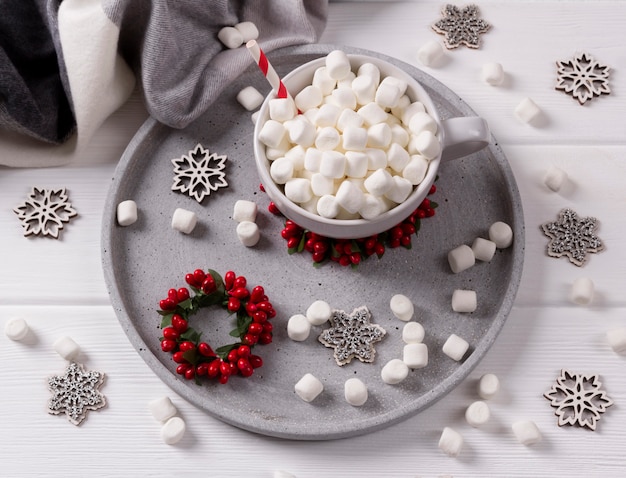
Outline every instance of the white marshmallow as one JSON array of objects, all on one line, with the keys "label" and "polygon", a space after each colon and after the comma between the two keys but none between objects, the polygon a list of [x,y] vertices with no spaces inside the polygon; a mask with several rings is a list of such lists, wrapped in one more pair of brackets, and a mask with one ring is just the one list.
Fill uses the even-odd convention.
[{"label": "white marshmallow", "polygon": [[317,132],[316,127],[303,115],[297,115],[294,119],[284,123],[284,125],[287,130],[289,139],[291,143],[304,147],[308,147],[313,145],[315,141]]},{"label": "white marshmallow", "polygon": [[306,148],[300,145],[296,145],[290,149],[285,153],[284,157],[291,161],[293,165],[294,175],[298,172],[304,170],[304,163],[306,151]]},{"label": "white marshmallow", "polygon": [[[408,145],[410,136],[406,129],[400,124],[390,124],[391,134],[391,142],[399,144],[402,147],[406,149]],[[395,116],[390,116],[390,118],[395,118]]]},{"label": "white marshmallow", "polygon": [[343,110],[343,109],[347,109],[354,110],[357,104],[357,100],[355,94],[351,88],[338,88],[331,93],[330,98],[330,102],[336,105]]},{"label": "white marshmallow", "polygon": [[386,77],[380,84],[376,90],[375,98],[374,100],[377,104],[383,108],[390,108],[394,107],[398,104],[399,100],[403,93],[398,85],[390,81],[386,81],[391,77]]},{"label": "white marshmallow", "polygon": [[336,79],[331,78],[326,67],[319,67],[314,73],[312,81],[312,85],[320,89],[323,95],[328,95],[332,92],[336,85]]},{"label": "white marshmallow", "polygon": [[330,195],[334,193],[334,180],[331,178],[329,178],[320,173],[314,173],[311,177],[311,188],[314,195],[320,197],[326,195]]},{"label": "white marshmallow", "polygon": [[358,105],[363,105],[374,102],[376,94],[377,88],[376,89],[377,84],[374,78],[368,75],[358,75],[352,82],[351,87],[354,92]]},{"label": "white marshmallow", "polygon": [[341,179],[345,175],[346,163],[346,159],[345,155],[337,151],[323,151],[323,152],[319,168],[319,172],[327,177],[335,179]]},{"label": "white marshmallow", "polygon": [[451,305],[453,311],[461,313],[470,313],[475,311],[477,307],[477,296],[475,290],[462,290],[458,289],[453,292],[452,296]]},{"label": "white marshmallow", "polygon": [[490,85],[495,86],[501,85],[503,82],[505,77],[502,65],[496,62],[491,62],[483,64],[482,69],[482,77],[483,81]]},{"label": "white marshmallow", "polygon": [[317,127],[335,127],[340,114],[342,110],[336,105],[327,103],[322,105],[317,112],[317,113],[313,122]]},{"label": "white marshmallow", "polygon": [[306,317],[309,322],[313,325],[317,326],[321,325],[325,323],[331,318],[332,312],[330,305],[326,302],[322,300],[316,300],[309,306],[306,312]]},{"label": "white marshmallow", "polygon": [[243,44],[243,37],[240,31],[235,28],[230,26],[225,27],[221,28],[217,35],[219,40],[229,49],[233,49],[237,48]]},{"label": "white marshmallow", "polygon": [[60,356],[69,361],[73,360],[77,357],[80,352],[80,348],[78,344],[70,337],[64,336],[56,340],[53,344],[54,349]]},{"label": "white marshmallow", "polygon": [[258,208],[257,204],[255,202],[246,200],[236,200],[233,211],[232,219],[238,222],[246,221],[255,222],[257,214]]},{"label": "white marshmallow", "polygon": [[567,181],[568,177],[567,173],[561,169],[553,166],[551,166],[547,171],[544,177],[544,184],[550,189],[555,192],[558,192],[566,181]]},{"label": "white marshmallow", "polygon": [[425,332],[424,328],[419,322],[407,322],[403,328],[402,335],[402,340],[407,344],[411,344],[420,343],[424,340]]},{"label": "white marshmallow", "polygon": [[449,427],[445,427],[442,432],[438,445],[439,449],[443,451],[447,456],[455,457],[459,455],[462,449],[463,445],[463,438],[461,434]]},{"label": "white marshmallow", "polygon": [[190,234],[194,229],[197,223],[197,217],[195,213],[191,211],[181,208],[177,208],[174,212],[172,217],[171,226],[174,229],[185,234]]},{"label": "white marshmallow", "polygon": [[606,335],[608,343],[614,352],[621,355],[626,355],[626,327],[621,327],[609,330]]},{"label": "white marshmallow", "polygon": [[311,374],[307,373],[296,383],[294,388],[296,393],[300,398],[306,402],[310,402],[316,398],[323,390],[323,385],[321,381]]},{"label": "white marshmallow", "polygon": [[381,377],[384,382],[388,384],[397,384],[403,381],[407,377],[409,372],[409,368],[402,360],[398,359],[392,359],[384,365],[381,371]]},{"label": "white marshmallow", "polygon": [[323,127],[318,130],[314,143],[316,148],[322,151],[328,151],[333,150],[340,144],[341,138],[338,131],[333,127]]},{"label": "white marshmallow", "polygon": [[488,233],[489,239],[495,243],[497,248],[500,249],[508,248],[512,244],[513,238],[513,233],[511,227],[507,224],[501,221],[497,221],[490,226]]},{"label": "white marshmallow", "polygon": [[387,156],[385,151],[381,149],[375,148],[366,148],[365,152],[368,157],[368,170],[373,171],[380,169],[385,169],[387,165]]},{"label": "white marshmallow", "polygon": [[386,123],[382,123],[374,124],[367,129],[367,146],[371,148],[386,148],[390,145],[391,141],[392,134],[390,126]]},{"label": "white marshmallow", "polygon": [[424,111],[417,111],[412,116],[409,121],[408,125],[409,129],[414,135],[418,135],[425,131],[435,134],[437,130],[437,124],[433,118],[429,114]]},{"label": "white marshmallow", "polygon": [[424,179],[428,170],[429,162],[424,156],[418,154],[409,156],[410,159],[402,171],[402,177],[406,179],[413,185],[417,185],[421,183]]},{"label": "white marshmallow", "polygon": [[263,95],[255,88],[252,86],[247,86],[238,93],[236,97],[237,101],[248,111],[252,111],[256,109],[263,103],[264,99]]},{"label": "white marshmallow", "polygon": [[282,470],[278,470],[274,472],[273,477],[274,478],[297,478],[296,475],[290,473]]},{"label": "white marshmallow", "polygon": [[481,401],[476,401],[471,404],[467,408],[465,413],[465,417],[468,424],[473,427],[478,427],[488,422],[490,418],[490,410],[488,406],[485,402]]},{"label": "white marshmallow", "polygon": [[273,161],[270,166],[270,175],[276,184],[285,184],[294,177],[294,169],[292,161],[284,157],[282,157]]},{"label": "white marshmallow", "polygon": [[350,60],[344,51],[340,50],[333,50],[326,56],[325,61],[326,68],[329,76],[336,80],[340,80],[348,76],[351,70]]},{"label": "white marshmallow", "polygon": [[29,332],[29,328],[28,324],[24,318],[18,317],[13,317],[8,320],[5,325],[5,333],[8,338],[14,341],[18,341],[23,340],[27,336]]},{"label": "white marshmallow", "polygon": [[471,267],[475,264],[475,258],[474,254],[472,250],[469,246],[465,245],[461,245],[448,252],[448,261],[451,269],[453,273],[458,273]]},{"label": "white marshmallow", "polygon": [[360,218],[359,213],[351,213],[347,211],[340,206],[338,205],[339,210],[335,218],[339,220],[351,220]]},{"label": "white marshmallow", "polygon": [[594,285],[593,281],[589,278],[585,277],[580,277],[575,280],[572,285],[570,294],[570,298],[572,302],[578,305],[585,306],[591,304],[594,296]]},{"label": "white marshmallow", "polygon": [[135,202],[131,200],[126,200],[119,203],[117,207],[117,221],[120,226],[127,226],[131,225],[136,222],[138,217],[137,206]]},{"label": "white marshmallow", "polygon": [[269,115],[270,119],[283,123],[288,120],[292,119],[296,116],[297,112],[296,107],[292,98],[289,97],[285,98],[274,98],[269,100]]},{"label": "white marshmallow", "polygon": [[241,221],[236,228],[236,233],[239,240],[245,247],[253,247],[259,242],[260,238],[260,231],[258,226],[256,223],[249,221]]},{"label": "white marshmallow", "polygon": [[348,212],[353,214],[358,212],[361,208],[364,202],[364,194],[352,181],[343,181],[336,192],[336,200],[338,204]]},{"label": "white marshmallow", "polygon": [[455,334],[451,334],[448,338],[444,344],[442,348],[443,352],[449,357],[456,361],[460,361],[466,353],[469,348],[469,345],[467,341]]},{"label": "white marshmallow", "polygon": [[286,134],[286,130],[283,124],[277,121],[273,120],[267,120],[259,132],[258,138],[260,142],[271,148],[276,148],[280,145],[284,138]]},{"label": "white marshmallow", "polygon": [[307,148],[306,151],[304,161],[304,168],[308,171],[314,173],[319,171],[321,162],[323,155],[322,151],[318,150],[314,148]]},{"label": "white marshmallow", "polygon": [[444,50],[441,44],[437,41],[431,40],[426,43],[420,47],[417,53],[417,58],[423,65],[428,66],[435,66],[441,57],[442,58],[444,55]]},{"label": "white marshmallow", "polygon": [[346,129],[350,127],[355,128],[360,128],[363,124],[363,119],[356,111],[349,109],[345,109],[341,111],[341,112],[337,120],[336,125],[337,128],[340,132],[345,133]]},{"label": "white marshmallow", "polygon": [[308,201],[300,204],[300,207],[309,212],[312,214],[318,214],[317,209],[317,205],[319,200],[319,196],[314,196]]},{"label": "white marshmallow", "polygon": [[395,172],[401,173],[409,162],[411,158],[407,150],[398,144],[393,142],[389,147],[387,151],[387,158],[388,164]]},{"label": "white marshmallow", "polygon": [[181,418],[176,416],[171,418],[162,426],[161,431],[161,437],[164,443],[171,445],[178,443],[184,436],[186,429],[185,421]]},{"label": "white marshmallow", "polygon": [[414,307],[412,301],[406,296],[402,294],[394,294],[390,300],[390,308],[394,316],[399,319],[406,322],[410,320],[413,316],[414,311]]},{"label": "white marshmallow", "polygon": [[261,111],[257,110],[250,116],[250,118],[253,124],[256,124]]},{"label": "white marshmallow", "polygon": [[368,142],[368,130],[360,127],[355,127],[349,126],[344,129],[342,137],[342,145],[344,150],[361,151],[365,150],[367,146]]},{"label": "white marshmallow", "polygon": [[541,110],[537,104],[530,98],[526,97],[518,104],[514,110],[514,113],[517,118],[524,123],[530,124],[534,122],[539,118],[541,114]]},{"label": "white marshmallow", "polygon": [[303,178],[292,178],[285,183],[284,188],[284,192],[286,197],[290,200],[296,203],[303,203],[309,201],[312,197],[311,184],[309,179]]},{"label": "white marshmallow", "polygon": [[295,106],[302,112],[309,110],[309,109],[317,107],[321,105],[323,101],[323,94],[321,90],[318,86],[310,85],[302,89],[294,98]]},{"label": "white marshmallow", "polygon": [[295,341],[302,341],[306,340],[309,336],[311,328],[311,324],[306,317],[302,314],[296,314],[291,317],[288,321],[287,327],[287,331],[289,338]]},{"label": "white marshmallow", "polygon": [[377,196],[374,196],[368,193],[365,193],[363,203],[359,212],[359,213],[363,219],[371,220],[376,218],[389,209],[383,199]]},{"label": "white marshmallow", "polygon": [[154,419],[160,422],[165,422],[177,414],[177,410],[171,401],[169,397],[165,396],[158,399],[153,400],[148,403],[148,407]]},{"label": "white marshmallow", "polygon": [[368,156],[364,152],[358,151],[348,151],[345,153],[346,161],[346,167],[345,174],[350,178],[365,178],[368,170]]},{"label": "white marshmallow", "polygon": [[391,114],[395,117],[401,122],[402,115],[405,109],[411,104],[411,100],[408,95],[404,94],[399,98],[398,103],[394,107],[390,109]]},{"label": "white marshmallow", "polygon": [[317,203],[317,213],[321,216],[330,219],[335,218],[339,215],[340,207],[334,195],[325,195],[320,197]]},{"label": "white marshmallow", "polygon": [[315,121],[319,112],[319,108],[312,108],[308,110],[303,112],[302,111],[303,116],[307,119],[313,124],[316,125]]},{"label": "white marshmallow", "polygon": [[364,63],[358,68],[357,73],[358,76],[367,76],[373,79],[376,86],[379,84],[381,75],[379,68],[375,64],[367,62],[368,63]]},{"label": "white marshmallow", "polygon": [[[292,144],[289,142],[289,138],[287,134],[284,135],[279,144],[275,147],[266,147],[265,154],[268,160],[272,161],[279,158],[284,156],[288,150],[292,148]],[[285,127],[285,134],[287,132]]]},{"label": "white marshmallow", "polygon": [[380,83],[381,84],[385,83],[390,84],[398,88],[400,92],[400,96],[404,95],[406,91],[408,86],[407,82],[400,78],[393,76],[388,76],[383,79]]},{"label": "white marshmallow", "polygon": [[431,160],[435,158],[441,154],[441,145],[438,139],[434,134],[429,131],[423,131],[416,136],[414,142],[414,146],[418,153],[424,156],[426,159]]},{"label": "white marshmallow", "polygon": [[518,441],[522,444],[526,446],[536,444],[542,440],[542,436],[540,431],[534,421],[528,420],[520,420],[522,421],[517,421],[512,424],[512,429],[515,436]]},{"label": "white marshmallow", "polygon": [[417,101],[410,104],[404,109],[400,118],[402,122],[407,126],[409,125],[412,118],[418,113],[425,113],[426,109],[422,102]]},{"label": "white marshmallow", "polygon": [[385,193],[385,197],[398,204],[403,203],[407,198],[413,190],[413,186],[410,181],[402,177],[398,176],[393,176],[392,179],[394,183],[393,187]]},{"label": "white marshmallow", "polygon": [[425,367],[428,363],[428,347],[423,343],[412,343],[410,344],[406,344],[403,349],[403,361],[409,368],[414,369],[420,369]]},{"label": "white marshmallow", "polygon": [[350,405],[355,406],[362,406],[367,401],[368,397],[368,391],[367,387],[360,379],[356,378],[351,378],[346,381],[344,387],[344,395],[346,400]]},{"label": "white marshmallow", "polygon": [[395,184],[393,178],[389,172],[384,169],[378,169],[371,175],[365,180],[364,185],[369,193],[375,196],[381,196],[387,193],[393,188]]},{"label": "white marshmallow", "polygon": [[485,400],[493,398],[498,392],[500,388],[500,383],[498,377],[494,374],[488,373],[481,376],[478,383],[478,395]]},{"label": "white marshmallow", "polygon": [[352,82],[356,77],[356,75],[351,71],[350,71],[347,76],[337,81],[337,85],[336,88],[339,89],[351,89],[351,86]]},{"label": "white marshmallow", "polygon": [[361,107],[357,112],[363,119],[365,125],[369,126],[385,122],[387,119],[388,115],[379,105],[374,102],[370,102]]},{"label": "white marshmallow", "polygon": [[254,23],[250,21],[246,21],[238,23],[233,27],[238,30],[242,37],[243,43],[247,43],[248,41],[257,39],[259,37],[259,33],[258,29]]},{"label": "white marshmallow", "polygon": [[481,261],[488,262],[492,259],[495,253],[496,249],[496,245],[493,241],[478,237],[473,241],[471,248],[473,252],[476,259]]}]

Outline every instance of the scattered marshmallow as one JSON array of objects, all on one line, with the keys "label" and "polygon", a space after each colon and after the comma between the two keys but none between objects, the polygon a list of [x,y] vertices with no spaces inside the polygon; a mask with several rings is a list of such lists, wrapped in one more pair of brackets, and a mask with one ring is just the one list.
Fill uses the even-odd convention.
[{"label": "scattered marshmallow", "polygon": [[478,427],[488,422],[490,418],[490,410],[488,406],[485,402],[481,401],[475,401],[466,409],[465,416],[467,422],[470,426],[474,427]]},{"label": "scattered marshmallow", "polygon": [[273,477],[274,478],[296,478],[296,475],[294,475],[288,472],[282,470],[278,470],[274,472]]},{"label": "scattered marshmallow", "polygon": [[572,302],[578,305],[585,306],[591,304],[594,294],[594,283],[590,278],[582,277],[575,280],[572,285],[570,294],[570,298]]},{"label": "scattered marshmallow", "polygon": [[183,437],[185,433],[186,427],[184,420],[178,416],[174,416],[165,422],[161,429],[161,437],[164,443],[171,445],[178,443]]},{"label": "scattered marshmallow", "polygon": [[244,40],[242,34],[239,30],[234,27],[226,26],[221,29],[218,33],[218,38],[227,48],[232,49],[237,48],[243,44]]},{"label": "scattered marshmallow", "polygon": [[442,46],[439,42],[433,40],[429,41],[420,47],[417,53],[417,58],[423,65],[428,66],[434,66],[444,55],[444,50]]},{"label": "scattered marshmallow", "polygon": [[169,397],[165,396],[164,397],[150,401],[148,404],[148,407],[154,419],[160,422],[166,422],[177,414],[177,410],[171,401]]},{"label": "scattered marshmallow", "polygon": [[497,221],[490,226],[488,231],[489,239],[495,243],[498,249],[503,249],[508,248],[512,244],[513,240],[513,233],[511,227],[507,224],[501,221]]},{"label": "scattered marshmallow", "polygon": [[296,314],[291,317],[288,321],[287,326],[287,331],[289,338],[295,341],[304,341],[309,337],[311,328],[311,324],[308,320],[306,316],[302,314]]},{"label": "scattered marshmallow", "polygon": [[246,200],[236,200],[233,211],[232,219],[238,222],[246,221],[255,222],[258,210],[258,206],[255,202]]},{"label": "scattered marshmallow", "polygon": [[483,238],[477,237],[474,241],[471,247],[472,250],[476,259],[485,262],[490,262],[494,255],[496,250],[496,246],[495,242]]},{"label": "scattered marshmallow", "polygon": [[414,307],[412,301],[406,296],[402,294],[397,294],[391,297],[390,304],[390,308],[395,317],[403,321],[408,322],[413,316],[414,311]]},{"label": "scattered marshmallow", "polygon": [[513,423],[512,428],[517,440],[524,445],[532,445],[541,441],[542,437],[541,433],[534,421],[528,420],[522,420]]},{"label": "scattered marshmallow", "polygon": [[626,327],[621,327],[609,330],[606,335],[608,343],[614,352],[621,355],[626,355]]},{"label": "scattered marshmallow", "polygon": [[307,372],[295,385],[295,392],[300,398],[306,402],[310,402],[314,400],[323,390],[323,385],[321,381],[311,374]]},{"label": "scattered marshmallow", "polygon": [[191,211],[180,208],[176,208],[172,217],[171,227],[185,234],[190,234],[196,226],[197,222],[197,217],[195,213]]},{"label": "scattered marshmallow", "polygon": [[63,336],[55,341],[53,344],[54,349],[60,356],[69,361],[71,361],[77,357],[80,352],[80,347],[71,337]]},{"label": "scattered marshmallow", "polygon": [[461,245],[448,252],[448,261],[450,266],[453,273],[458,273],[463,271],[471,267],[475,264],[475,258],[474,254],[472,250],[469,246],[465,245]]},{"label": "scattered marshmallow", "polygon": [[326,56],[325,63],[328,75],[335,80],[340,80],[348,76],[351,71],[350,61],[346,53],[341,50],[333,50]]},{"label": "scattered marshmallow", "polygon": [[274,98],[269,100],[269,115],[270,119],[283,123],[294,118],[297,113],[296,107],[292,98],[289,97],[285,98]]},{"label": "scattered marshmallow", "polygon": [[417,369],[424,368],[428,363],[428,348],[426,344],[422,343],[413,343],[407,344],[403,347],[403,361],[409,368],[413,369]]},{"label": "scattered marshmallow", "polygon": [[493,398],[498,392],[500,388],[500,382],[497,376],[491,373],[488,373],[481,376],[478,383],[478,395],[485,400]]},{"label": "scattered marshmallow", "polygon": [[126,200],[119,203],[117,207],[117,221],[120,226],[128,226],[134,224],[137,220],[138,216],[138,212],[136,203],[132,200]]},{"label": "scattered marshmallow", "polygon": [[551,191],[558,192],[566,181],[567,181],[568,177],[567,173],[561,169],[553,166],[551,166],[547,171],[544,177],[544,183]]},{"label": "scattered marshmallow", "polygon": [[470,313],[475,311],[477,307],[477,295],[475,291],[471,290],[464,290],[458,289],[453,292],[452,296],[451,305],[453,311],[463,313]]},{"label": "scattered marshmallow", "polygon": [[247,221],[242,221],[237,225],[236,229],[236,233],[239,240],[245,247],[254,247],[259,241],[261,236],[259,227],[255,222]]},{"label": "scattered marshmallow", "polygon": [[8,338],[14,341],[18,341],[23,340],[27,336],[29,332],[29,328],[28,324],[24,318],[18,317],[13,317],[8,320],[5,325],[5,333]]},{"label": "scattered marshmallow", "polygon": [[360,379],[356,378],[350,378],[345,382],[344,389],[344,395],[346,400],[350,405],[355,406],[362,406],[367,401],[368,397],[368,391],[367,387]]},{"label": "scattered marshmallow", "polygon": [[501,85],[504,81],[505,76],[502,65],[496,62],[491,62],[483,64],[482,69],[482,77],[483,81],[492,86],[496,86]]},{"label": "scattered marshmallow", "polygon": [[538,119],[541,115],[541,111],[537,104],[530,98],[526,97],[518,104],[514,111],[515,116],[521,121],[528,124],[532,123]]},{"label": "scattered marshmallow", "polygon": [[310,324],[317,326],[321,325],[325,323],[331,318],[332,312],[330,305],[326,302],[322,300],[316,300],[309,306],[306,312],[306,317]]},{"label": "scattered marshmallow", "polygon": [[442,432],[438,445],[438,446],[445,454],[449,456],[454,457],[458,456],[462,449],[463,445],[463,439],[462,435],[453,429],[449,427],[445,427]]},{"label": "scattered marshmallow", "polygon": [[256,109],[263,103],[264,99],[263,95],[255,88],[252,86],[247,86],[238,93],[236,97],[237,101],[248,111],[252,111]]},{"label": "scattered marshmallow", "polygon": [[442,349],[445,354],[452,359],[456,361],[461,361],[464,356],[469,348],[469,343],[460,337],[455,334],[451,334],[443,345]]},{"label": "scattered marshmallow", "polygon": [[392,359],[384,365],[381,371],[381,377],[384,382],[388,384],[397,384],[403,381],[408,375],[409,371],[409,367],[402,360],[398,359]]},{"label": "scattered marshmallow", "polygon": [[418,322],[409,322],[403,327],[402,336],[402,340],[407,344],[421,343],[424,339],[425,333],[424,327]]},{"label": "scattered marshmallow", "polygon": [[259,33],[258,29],[254,23],[250,21],[245,21],[237,24],[233,27],[241,34],[244,44],[251,40],[255,40],[259,37]]}]

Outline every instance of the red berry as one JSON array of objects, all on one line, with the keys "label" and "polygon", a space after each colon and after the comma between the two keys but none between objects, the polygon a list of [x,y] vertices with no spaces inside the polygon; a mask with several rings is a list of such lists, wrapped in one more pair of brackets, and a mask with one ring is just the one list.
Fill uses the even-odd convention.
[{"label": "red berry", "polygon": [[316,240],[312,238],[308,238],[305,242],[304,246],[304,250],[306,250],[308,252],[313,253],[315,250],[315,246],[317,243],[317,241]]},{"label": "red berry", "polygon": [[398,239],[399,241],[404,234],[401,227],[399,226],[395,226],[390,230],[392,240]]},{"label": "red berry", "polygon": [[316,241],[314,247],[314,251],[317,252],[325,253],[328,249],[328,245],[326,242],[318,241]]},{"label": "red berry", "polygon": [[377,242],[376,239],[372,238],[368,238],[365,242],[364,246],[365,246],[366,249],[373,250],[375,247]]},{"label": "red berry", "polygon": [[293,249],[297,248],[300,242],[300,238],[298,237],[289,237],[287,240],[287,245],[288,249]]},{"label": "red berry", "polygon": [[160,309],[166,311],[174,310],[176,308],[177,304],[177,303],[168,297],[169,298],[163,299],[159,302]]},{"label": "red berry", "polygon": [[238,347],[237,352],[238,357],[242,358],[246,358],[250,356],[251,350],[249,346],[246,345],[242,345]]},{"label": "red berry", "polygon": [[383,243],[378,242],[375,247],[375,252],[379,257],[383,255],[385,251],[385,247]]},{"label": "red berry", "polygon": [[196,371],[194,367],[191,367],[187,369],[184,374],[185,379],[190,380],[194,378],[195,376]]},{"label": "red berry", "polygon": [[263,331],[263,325],[259,323],[253,322],[249,325],[248,330],[248,334],[258,335],[259,334]]},{"label": "red berry", "polygon": [[172,288],[168,290],[168,298],[174,302],[174,303],[178,303],[177,289]]},{"label": "red berry", "polygon": [[182,351],[177,351],[172,355],[174,362],[175,362],[179,364],[188,364],[188,361],[185,359]]},{"label": "red berry", "polygon": [[197,282],[193,274],[190,273],[185,275],[185,279],[186,283],[193,287],[198,288],[200,285],[201,284]]},{"label": "red berry", "polygon": [[272,335],[273,334],[264,332],[259,335],[259,339],[258,342],[263,345],[266,345],[272,342]]},{"label": "red berry", "polygon": [[350,260],[352,264],[357,265],[361,262],[361,255],[359,252],[355,252],[350,255]]},{"label": "red berry", "polygon": [[249,334],[245,334],[242,341],[244,344],[251,345],[251,346],[256,344],[258,340],[258,337],[259,336],[248,333]]},{"label": "red berry", "polygon": [[265,293],[264,288],[261,286],[257,286],[252,289],[250,296],[250,298],[251,302],[255,303],[261,301]]},{"label": "red berry", "polygon": [[218,359],[211,361],[208,366],[207,375],[211,378],[215,378],[220,372],[220,365],[221,361]]},{"label": "red berry", "polygon": [[267,313],[268,319],[274,318],[276,316],[276,312],[272,307]]},{"label": "red berry", "polygon": [[405,236],[409,236],[416,233],[416,229],[414,225],[410,223],[403,223],[401,227],[403,232]]},{"label": "red berry", "polygon": [[208,373],[209,363],[203,362],[196,366],[196,375],[201,376],[207,375]]},{"label": "red berry", "polygon": [[260,191],[265,192],[265,189],[262,183],[260,183],[259,186]]},{"label": "red berry", "polygon": [[259,311],[269,312],[271,309],[272,311],[272,306],[270,302],[268,301],[261,301],[256,304]]},{"label": "red berry", "polygon": [[220,384],[225,384],[227,383],[229,379],[229,375],[220,375],[220,378],[219,376],[218,380]]},{"label": "red berry", "polygon": [[217,288],[214,278],[210,275],[209,275],[202,281],[201,286],[202,292],[208,295],[214,292]]},{"label": "red berry", "polygon": [[238,351],[237,349],[233,349],[227,354],[227,358],[228,362],[233,363],[235,363],[238,359]]},{"label": "red berry", "polygon": [[224,276],[224,283],[226,290],[230,290],[233,286],[236,276],[236,274],[232,271],[227,271]]},{"label": "red berry", "polygon": [[182,287],[177,290],[177,297],[178,303],[182,302],[190,298],[189,290],[184,287]]},{"label": "red berry", "polygon": [[426,210],[427,209],[430,207],[430,201],[428,198],[424,198],[419,207],[422,209]]},{"label": "red berry", "polygon": [[434,194],[437,190],[437,188],[435,184],[431,185],[431,186],[428,194],[430,195]]},{"label": "red berry", "polygon": [[240,276],[236,277],[233,283],[233,288],[245,288],[247,285],[247,279],[243,276]]},{"label": "red berry", "polygon": [[163,336],[165,339],[176,340],[179,338],[180,334],[178,330],[177,330],[173,327],[167,327],[163,329]]},{"label": "red berry", "polygon": [[202,356],[207,357],[214,357],[215,355],[214,351],[212,349],[207,343],[203,342],[200,342],[197,347],[198,351]]},{"label": "red berry", "polygon": [[271,333],[273,330],[273,324],[270,322],[265,322],[263,325],[263,332]]},{"label": "red berry", "polygon": [[402,246],[407,247],[411,244],[411,237],[409,236],[403,236],[400,241]]},{"label": "red berry", "polygon": [[195,271],[194,269],[193,275],[197,283],[201,284],[203,282],[207,275],[202,269],[196,269]]},{"label": "red berry", "polygon": [[235,297],[229,297],[227,307],[230,312],[235,312],[239,310],[240,306],[241,305],[240,300]]},{"label": "red berry", "polygon": [[392,238],[389,242],[389,247],[394,248],[396,248],[400,246],[401,242],[400,243],[400,238]]},{"label": "red berry", "polygon": [[435,209],[434,209],[430,207],[425,210],[426,216],[427,217],[431,217],[435,215]]},{"label": "red berry", "polygon": [[174,350],[177,344],[175,340],[167,339],[163,339],[161,342],[161,348],[163,352],[170,352]]},{"label": "red berry", "polygon": [[417,212],[417,216],[419,219],[423,219],[426,218],[426,213],[423,209],[419,209]]},{"label": "red berry", "polygon": [[252,314],[252,318],[255,323],[263,323],[267,321],[267,313],[262,311],[257,311]]},{"label": "red berry", "polygon": [[193,342],[189,341],[184,341],[180,343],[179,348],[180,351],[184,352],[188,351],[193,350],[197,347],[196,346]]},{"label": "red berry", "polygon": [[237,287],[235,284],[234,288],[228,293],[233,297],[235,297],[239,299],[244,299],[248,297],[250,293],[249,292],[245,287]]},{"label": "red berry", "polygon": [[280,211],[277,207],[274,202],[270,202],[268,206],[268,211],[273,214],[276,215],[281,215],[281,213]]},{"label": "red berry", "polygon": [[326,253],[324,252],[313,252],[312,256],[312,260],[317,263],[323,262],[324,261],[326,257]]},{"label": "red berry", "polygon": [[239,371],[243,377],[248,377],[252,375],[253,373],[253,368],[249,362],[248,359],[244,358],[240,358],[237,362],[237,366],[239,370]]},{"label": "red berry", "polygon": [[189,368],[190,368],[190,364],[186,363],[185,363],[177,366],[176,371],[176,373],[180,375],[184,375]]},{"label": "red berry", "polygon": [[220,373],[224,376],[228,376],[230,375],[232,370],[230,366],[226,361],[220,360],[219,367]]},{"label": "red berry", "polygon": [[248,359],[253,368],[258,368],[262,366],[263,364],[262,358],[260,356],[256,355],[250,355],[250,357]]},{"label": "red berry", "polygon": [[340,265],[345,266],[351,265],[350,256],[346,254],[342,254],[339,259],[339,261]]},{"label": "red berry", "polygon": [[178,314],[173,314],[171,322],[172,322],[172,326],[176,331],[180,333],[184,333],[188,328],[188,321]]}]

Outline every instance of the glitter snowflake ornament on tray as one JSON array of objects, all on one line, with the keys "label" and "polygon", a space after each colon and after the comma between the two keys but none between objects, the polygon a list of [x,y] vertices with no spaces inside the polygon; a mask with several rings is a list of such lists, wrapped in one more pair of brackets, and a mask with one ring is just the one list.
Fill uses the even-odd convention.
[{"label": "glitter snowflake ornament on tray", "polygon": [[323,331],[317,339],[328,348],[334,348],[334,356],[338,365],[342,366],[350,362],[355,357],[362,362],[369,363],[373,362],[375,355],[374,343],[380,342],[387,332],[380,326],[370,323],[371,315],[367,307],[361,306],[349,314],[342,310],[333,310],[330,320],[331,327]]},{"label": "glitter snowflake ornament on tray", "polygon": [[68,196],[64,188],[58,189],[46,189],[33,187],[27,199],[14,210],[22,224],[24,231],[24,236],[36,235],[49,236],[57,239],[61,230],[63,229],[64,223],[67,223],[78,214],[72,207],[68,200]]},{"label": "glitter snowflake ornament on tray", "polygon": [[549,400],[551,405],[556,408],[555,413],[558,417],[558,426],[575,425],[595,430],[597,422],[608,407],[613,404],[613,400],[608,397],[605,391],[601,390],[601,383],[598,375],[588,375],[574,374],[567,370],[563,370],[550,390],[544,393],[544,397]]},{"label": "glitter snowflake ornament on tray", "polygon": [[609,77],[609,67],[601,64],[586,53],[581,53],[571,59],[563,61],[557,61],[557,84],[555,88],[571,95],[582,105],[587,101],[603,94],[610,94],[610,90],[608,81]]},{"label": "glitter snowflake ornament on tray", "polygon": [[195,148],[180,158],[170,160],[174,166],[174,182],[172,186],[172,191],[179,191],[187,194],[199,203],[213,191],[223,187],[227,187],[224,170],[227,157],[224,155],[218,155],[214,153],[209,154],[209,150],[204,148],[201,144],[197,144]]},{"label": "glitter snowflake ornament on tray", "polygon": [[566,207],[559,213],[559,217],[557,221],[545,223],[541,226],[543,231],[550,239],[547,249],[548,256],[555,257],[567,256],[572,263],[578,266],[582,266],[586,263],[588,253],[596,253],[605,249],[603,243],[595,233],[597,225],[597,218],[591,217],[579,218],[576,212]]},{"label": "glitter snowflake ornament on tray", "polygon": [[480,18],[478,7],[475,5],[470,5],[460,8],[454,5],[448,4],[443,7],[442,12],[443,18],[432,25],[432,29],[436,32],[444,35],[444,44],[449,49],[454,49],[462,45],[477,49],[480,45],[480,35],[488,31],[491,25]]},{"label": "glitter snowflake ornament on tray", "polygon": [[54,414],[65,413],[72,424],[79,425],[86,417],[88,411],[100,409],[106,405],[106,399],[98,390],[104,380],[105,374],[95,371],[85,371],[82,365],[74,362],[70,362],[64,374],[48,378],[48,386],[52,393],[52,397],[49,401],[48,408],[49,413]]}]

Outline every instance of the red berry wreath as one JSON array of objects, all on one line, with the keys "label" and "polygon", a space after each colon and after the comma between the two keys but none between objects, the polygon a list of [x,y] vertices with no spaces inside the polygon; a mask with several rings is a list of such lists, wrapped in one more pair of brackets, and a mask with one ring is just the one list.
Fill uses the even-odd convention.
[{"label": "red berry wreath", "polygon": [[[172,353],[174,361],[178,364],[176,372],[189,380],[205,376],[225,385],[231,375],[239,374],[243,377],[250,377],[255,369],[263,365],[261,357],[251,353],[254,346],[258,344],[265,345],[272,342],[272,324],[268,321],[277,315],[262,286],[256,286],[250,292],[247,288],[247,279],[243,276],[238,276],[232,271],[226,272],[223,279],[217,272],[210,270],[206,273],[201,268],[185,276],[185,280],[195,294],[191,297],[188,288],[170,289],[167,298],[160,300],[158,313],[162,316],[161,326],[163,334],[161,338],[161,350]],[[238,342],[218,347],[214,351],[208,343],[201,340],[201,334],[189,326],[190,317],[200,309],[212,305],[218,305],[236,315],[236,328],[230,332],[231,336],[239,338]]]}]

